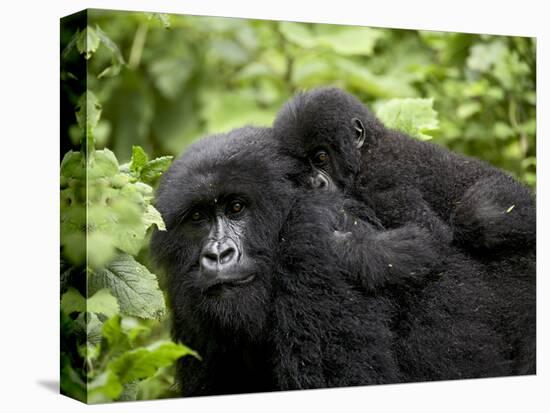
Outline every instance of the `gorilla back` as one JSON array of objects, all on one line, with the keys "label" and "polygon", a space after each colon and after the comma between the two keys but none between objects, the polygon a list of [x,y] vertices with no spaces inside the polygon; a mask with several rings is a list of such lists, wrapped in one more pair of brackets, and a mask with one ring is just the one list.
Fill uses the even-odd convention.
[{"label": "gorilla back", "polygon": [[315,187],[339,187],[372,206],[387,227],[391,227],[396,222],[383,214],[390,206],[382,200],[392,193],[394,203],[406,193],[414,200],[419,212],[433,211],[435,217],[454,228],[454,240],[463,247],[476,250],[523,249],[534,249],[536,238],[536,215],[534,199],[529,189],[501,171],[481,161],[454,153],[438,145],[417,140],[397,131],[388,129],[355,97],[337,88],[319,88],[296,96],[279,113],[274,123],[275,135],[282,143],[282,150],[301,161],[304,166],[296,178]]}]

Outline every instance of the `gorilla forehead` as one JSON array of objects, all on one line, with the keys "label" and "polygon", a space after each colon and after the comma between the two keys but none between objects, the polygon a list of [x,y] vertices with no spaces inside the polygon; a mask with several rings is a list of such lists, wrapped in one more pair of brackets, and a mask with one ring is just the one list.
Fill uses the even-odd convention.
[{"label": "gorilla forehead", "polygon": [[354,117],[360,119],[369,126],[377,124],[375,117],[356,97],[340,89],[333,87],[324,87],[301,93],[297,95],[283,107],[277,116],[274,125],[278,138],[284,143],[283,147],[288,147],[297,153],[293,155],[304,156],[319,143],[332,144],[337,148],[341,148],[345,144],[353,144],[352,139],[345,139],[355,135],[351,121]]},{"label": "gorilla forehead", "polygon": [[277,182],[281,181],[290,167],[290,161],[278,155],[277,142],[271,137],[272,129],[247,126],[227,133],[207,137],[192,145],[180,158],[175,161],[164,176],[157,193],[157,204],[163,213],[169,217],[171,212],[175,213],[190,204],[197,202],[214,202],[223,195],[245,193],[255,195],[257,199],[263,194],[276,190]]}]

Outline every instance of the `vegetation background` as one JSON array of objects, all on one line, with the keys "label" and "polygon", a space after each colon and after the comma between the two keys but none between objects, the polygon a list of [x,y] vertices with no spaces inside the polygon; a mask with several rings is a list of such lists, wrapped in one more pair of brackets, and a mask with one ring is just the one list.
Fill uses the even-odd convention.
[{"label": "vegetation background", "polygon": [[162,219],[153,206],[153,189],[172,159],[198,138],[248,124],[270,126],[280,106],[297,91],[323,85],[335,85],[350,91],[372,108],[387,125],[404,130],[419,139],[429,139],[454,151],[481,158],[504,169],[535,189],[536,181],[536,71],[535,40],[530,38],[206,17],[91,10],[75,24],[61,24],[62,131],[61,202],[62,281],[61,288],[62,344],[62,393],[90,402],[175,397],[173,385],[173,361],[182,356],[200,357],[189,348],[170,341],[165,299],[148,258],[147,244],[152,226],[163,229]]}]

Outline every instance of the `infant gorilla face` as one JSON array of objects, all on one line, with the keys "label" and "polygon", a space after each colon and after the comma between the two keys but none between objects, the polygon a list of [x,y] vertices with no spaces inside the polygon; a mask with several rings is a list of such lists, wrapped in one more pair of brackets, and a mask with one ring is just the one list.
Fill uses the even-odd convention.
[{"label": "infant gorilla face", "polygon": [[367,136],[365,121],[369,118],[363,106],[354,97],[337,89],[328,88],[314,90],[310,92],[298,95],[285,106],[278,115],[274,123],[274,136],[278,139],[285,154],[292,156],[303,167],[294,174],[293,178],[300,186],[307,186],[314,189],[334,191],[338,188],[344,191],[352,187],[356,175],[360,170],[361,156],[360,150],[365,143]]},{"label": "infant gorilla face", "polygon": [[[312,151],[309,152],[307,160],[311,168],[309,175],[305,181],[311,189],[324,190],[333,192],[338,189],[337,183],[341,183],[347,180],[340,175],[343,173],[341,166],[345,161],[342,157],[342,151],[340,147],[333,148],[326,142],[322,142],[322,144]],[[351,122],[354,132],[354,136],[349,139],[356,144],[357,152],[364,143],[365,135],[365,130],[361,121],[357,118],[351,118]]]}]

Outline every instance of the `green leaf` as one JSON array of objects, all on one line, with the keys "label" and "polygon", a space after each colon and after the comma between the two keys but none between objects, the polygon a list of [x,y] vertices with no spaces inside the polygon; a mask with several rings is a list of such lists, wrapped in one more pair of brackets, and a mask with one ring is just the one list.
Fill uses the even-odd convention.
[{"label": "green leaf", "polygon": [[172,156],[163,156],[150,161],[145,164],[141,170],[140,179],[147,184],[154,185],[158,179],[168,168],[171,165],[173,158]]},{"label": "green leaf", "polygon": [[63,256],[71,262],[76,265],[84,263],[86,259],[86,235],[85,231],[86,221],[86,208],[82,205],[71,205],[70,207],[61,207],[61,220],[60,224],[61,234],[61,244],[63,247]]},{"label": "green leaf", "polygon": [[76,116],[77,122],[81,129],[85,132],[84,135],[85,143],[81,144],[82,150],[86,149],[86,154],[89,155],[94,151],[95,146],[93,132],[94,134],[94,129],[97,125],[101,117],[102,107],[93,92],[87,90],[80,98],[77,104],[76,111]]},{"label": "green leaf", "polygon": [[[97,268],[105,265],[115,257],[117,252],[116,247],[116,240],[109,234],[98,231],[90,231],[87,233],[86,244],[88,265],[93,268]],[[93,220],[88,222],[93,223]]]},{"label": "green leaf", "polygon": [[168,14],[160,13],[152,13],[153,16],[157,18],[158,21],[162,24],[165,29],[169,29],[171,26],[170,21],[170,17]]},{"label": "green leaf", "polygon": [[354,26],[346,26],[323,24],[311,24],[288,22],[280,22],[279,29],[285,39],[303,48],[308,49],[314,48],[327,49],[344,56],[359,55],[367,56],[372,54],[377,41],[382,37],[382,31],[366,27]]},{"label": "green leaf", "polygon": [[121,319],[119,315],[115,315],[115,316],[109,319],[103,324],[102,333],[103,336],[106,340],[109,346],[110,350],[115,351],[124,351],[130,348],[130,344],[127,336],[121,327]]},{"label": "green leaf", "polygon": [[115,63],[120,65],[125,64],[125,61],[120,50],[116,44],[111,39],[107,34],[102,31],[98,25],[95,25],[95,31],[97,36],[101,41],[105,47],[110,50],[113,56]]},{"label": "green leaf", "polygon": [[377,41],[382,37],[382,31],[366,27],[343,26],[337,25],[323,25],[315,25],[318,34],[317,41],[318,45],[332,50],[337,53],[347,56],[354,55],[361,55],[368,56],[372,54]]},{"label": "green leaf", "polygon": [[378,107],[377,115],[384,124],[389,128],[396,129],[416,138],[423,140],[428,140],[432,137],[426,133],[438,129],[437,113],[433,108],[433,99],[416,99],[409,98],[405,99],[393,99],[386,102]]},{"label": "green leaf", "polygon": [[123,388],[118,377],[114,372],[108,370],[103,372],[96,377],[87,385],[88,393],[88,397],[87,402],[91,404],[112,401],[118,398],[122,392]]},{"label": "green leaf", "polygon": [[88,175],[87,173],[88,180],[94,180],[100,178],[107,178],[112,177],[118,174],[119,170],[119,166],[118,161],[114,153],[110,149],[105,148],[105,149],[94,152],[88,163]]},{"label": "green leaf", "polygon": [[111,60],[112,64],[100,72],[97,76],[98,80],[104,77],[111,77],[115,76],[119,74],[123,65],[125,65],[125,61],[118,47],[111,39],[107,34],[102,31],[98,25],[96,25],[95,30],[99,39],[100,39],[103,45],[110,51],[112,56]]},{"label": "green leaf", "polygon": [[64,49],[61,54],[62,61],[66,61],[68,57],[71,52],[75,47],[80,37],[81,32],[80,31],[77,27],[77,29],[70,41]]},{"label": "green leaf", "polygon": [[86,173],[84,158],[81,152],[76,152],[69,150],[64,156],[60,166],[60,173],[62,177],[67,178],[85,179]]},{"label": "green leaf", "polygon": [[[120,190],[98,185],[90,186],[88,191],[89,205],[87,213],[88,234],[90,238],[97,232],[111,238],[104,245],[111,245],[129,254],[136,255],[142,247],[147,228],[143,222],[142,216],[145,211],[145,202],[143,196],[136,188],[136,184],[128,184]],[[101,241],[100,237],[92,243],[88,244],[90,260],[90,265],[95,265],[92,259],[92,252],[91,247],[98,247],[98,251],[93,251],[93,258],[101,261],[101,252],[105,250],[106,246],[102,247],[95,241]],[[106,264],[103,262],[98,265]]]},{"label": "green leaf", "polygon": [[148,229],[151,225],[155,224],[159,230],[164,231],[166,230],[165,224],[159,211],[152,205],[148,205],[145,213],[142,218],[145,225]]},{"label": "green leaf", "polygon": [[106,315],[108,317],[112,317],[119,313],[119,307],[116,298],[112,295],[108,289],[102,289],[97,291],[94,295],[87,299],[86,304],[87,302],[86,309],[88,312],[99,313]]},{"label": "green leaf", "polygon": [[62,363],[61,361],[60,384],[61,393],[73,397],[82,402],[86,403],[87,399],[87,387],[81,375],[83,374],[81,369],[74,369],[71,365],[70,357],[63,353],[61,355]]},{"label": "green leaf", "polygon": [[71,313],[76,312],[82,313],[82,312],[86,311],[86,301],[84,297],[73,287],[69,287],[67,291],[62,295],[61,300],[61,309],[66,315],[70,315]]},{"label": "green leaf", "polygon": [[92,291],[96,291],[105,288],[109,288],[111,292],[116,298],[120,307],[120,311],[124,314],[148,319],[159,318],[164,314],[165,308],[165,304],[163,295],[159,288],[158,282],[156,276],[149,272],[147,268],[136,261],[132,256],[125,254],[121,254],[106,267],[95,272],[89,278],[88,288]]},{"label": "green leaf", "polygon": [[134,381],[129,383],[125,383],[123,386],[123,390],[118,400],[121,401],[132,401],[136,400],[137,396],[138,388],[138,381]]},{"label": "green leaf", "polygon": [[84,312],[80,313],[75,322],[83,328],[86,332],[87,336],[87,340],[89,344],[94,345],[101,343],[102,333],[102,323],[96,314],[88,312]]},{"label": "green leaf", "polygon": [[364,92],[375,97],[384,98],[406,97],[415,96],[417,93],[408,82],[405,78],[401,79],[394,77],[388,77],[375,74],[365,66],[357,63],[349,59],[344,59],[340,58],[335,61],[336,71],[338,78],[345,79],[346,83],[353,88]]},{"label": "green leaf", "polygon": [[130,171],[137,174],[145,165],[148,161],[148,157],[142,147],[138,146],[132,146],[132,155],[130,163]]},{"label": "green leaf", "polygon": [[129,383],[134,381],[152,377],[160,368],[172,365],[175,361],[184,356],[191,355],[198,358],[198,354],[194,351],[183,345],[170,342],[159,342],[154,345],[146,348],[140,348],[126,352],[112,361],[107,366],[108,370],[113,371],[119,378],[121,383]]},{"label": "green leaf", "polygon": [[458,117],[462,119],[466,119],[481,111],[483,109],[482,108],[481,104],[477,101],[467,101],[458,106],[458,107],[456,112]]},{"label": "green leaf", "polygon": [[288,22],[279,22],[279,30],[287,40],[301,47],[306,48],[311,48],[315,46],[316,42],[310,29],[310,25],[302,23]]},{"label": "green leaf", "polygon": [[79,37],[76,43],[77,49],[81,54],[85,54],[85,57],[87,60],[91,58],[94,52],[96,51],[100,44],[100,39],[98,35],[94,29],[89,26],[81,32]]},{"label": "green leaf", "polygon": [[171,57],[159,59],[152,61],[148,68],[155,85],[164,97],[173,100],[179,96],[184,85],[193,74],[193,62],[181,57]]},{"label": "green leaf", "polygon": [[77,113],[76,115],[79,126],[84,129],[95,128],[101,116],[102,107],[94,93],[88,90],[80,97],[77,107]]},{"label": "green leaf", "polygon": [[503,59],[506,52],[506,47],[503,41],[495,41],[488,43],[477,43],[470,48],[470,54],[466,62],[468,67],[473,70],[481,72],[487,72],[496,64]]}]

